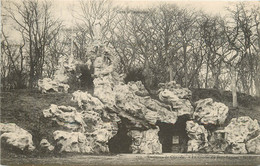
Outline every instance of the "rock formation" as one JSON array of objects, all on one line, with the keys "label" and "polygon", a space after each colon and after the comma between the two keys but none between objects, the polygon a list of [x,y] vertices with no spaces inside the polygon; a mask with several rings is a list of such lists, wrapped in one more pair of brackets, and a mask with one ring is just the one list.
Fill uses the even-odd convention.
[{"label": "rock formation", "polygon": [[152,129],[144,131],[133,130],[128,133],[131,136],[132,140],[132,145],[130,146],[132,153],[142,153],[147,154],[162,153],[162,146],[160,142],[159,141],[158,132],[160,131],[157,129]]},{"label": "rock formation", "polygon": [[38,86],[39,90],[43,93],[45,93],[52,90],[52,91],[59,92],[68,93],[68,89],[71,87],[68,84],[69,74],[70,72],[75,71],[76,67],[77,64],[81,64],[81,63],[74,60],[75,61],[71,61],[67,58],[63,57],[59,59],[59,65],[58,65],[54,74],[53,79],[49,78],[45,78],[41,79],[38,80]]},{"label": "rock formation", "polygon": [[222,153],[226,152],[226,148],[227,149],[229,145],[226,139],[226,132],[223,130],[218,130],[214,131],[211,135],[211,136],[209,140],[209,147],[207,148],[207,152],[212,153]]},{"label": "rock formation", "polygon": [[[51,105],[50,108],[43,110],[43,116],[57,124],[53,136],[55,143],[55,149],[61,152],[71,152],[96,154],[109,152],[109,144],[111,139],[117,140],[121,137],[129,139],[129,150],[133,153],[162,153],[165,146],[169,146],[174,149],[173,144],[183,143],[182,147],[187,145],[187,152],[207,152],[222,153],[228,151],[232,153],[252,153],[259,153],[259,124],[247,117],[232,119],[230,124],[223,130],[208,130],[207,125],[214,125],[215,129],[218,125],[223,125],[227,117],[228,111],[228,107],[221,103],[215,102],[210,98],[197,101],[194,109],[190,100],[191,96],[191,92],[188,88],[183,88],[174,81],[166,83],[160,83],[158,93],[159,100],[151,98],[141,81],[125,83],[122,76],[116,72],[117,64],[117,60],[109,50],[102,43],[101,39],[98,35],[85,64],[90,69],[94,69],[91,80],[93,80],[94,90],[90,92],[77,90],[72,95],[72,100],[79,105],[76,107]],[[69,86],[67,85],[70,71],[75,71],[76,63],[82,64],[71,59],[67,62],[63,59],[52,80],[47,78],[39,81],[39,87],[44,93],[50,90],[68,92]],[[52,151],[54,147],[44,138],[40,144],[41,147]],[[172,128],[171,134],[164,132]],[[26,145],[33,149],[32,145]],[[125,152],[128,147],[124,147]]]},{"label": "rock formation", "polygon": [[3,143],[9,146],[15,147],[18,148],[23,151],[27,150],[29,151],[33,151],[35,148],[33,144],[32,137],[32,135],[27,131],[21,128],[15,124],[13,123],[9,123],[3,124],[5,123],[0,123],[0,128],[1,134],[0,139],[1,137],[1,143]]},{"label": "rock formation", "polygon": [[[259,129],[259,125],[257,121],[258,120],[252,120],[250,117],[246,116],[245,117],[233,118],[228,126],[224,129],[227,134],[226,139],[229,144],[230,144],[231,148],[231,153],[247,153],[247,152],[245,144],[247,142],[251,139],[259,135],[260,130]],[[251,141],[248,143],[248,147],[250,147],[250,143],[252,143],[255,141]]]},{"label": "rock formation", "polygon": [[260,154],[260,135],[258,135],[258,136],[250,140],[246,143],[246,148],[249,154],[250,153],[255,153]]},{"label": "rock formation", "polygon": [[57,140],[57,144],[60,148],[60,152],[72,152],[85,153],[89,153],[93,152],[93,150],[90,144],[90,142],[83,133],[79,132],[69,132],[57,130],[53,133],[54,139],[56,142]]},{"label": "rock formation", "polygon": [[80,113],[73,107],[59,106],[52,104],[50,107],[50,108],[43,110],[43,116],[46,118],[50,118],[57,123],[57,124],[73,131],[79,131],[84,132],[84,127],[83,127],[85,124]]},{"label": "rock formation", "polygon": [[47,93],[45,92],[50,91],[52,90],[56,92],[62,92],[67,93],[69,88],[69,85],[67,84],[62,83],[58,81],[50,79],[51,78],[45,78],[40,80],[39,79],[38,84],[39,90],[43,93]]},{"label": "rock formation", "polygon": [[205,129],[203,125],[199,125],[199,124],[192,121],[187,121],[186,124],[186,129],[189,139],[188,144],[188,148],[187,152],[195,152],[204,151],[206,147],[207,149],[208,143],[208,133],[206,129]]},{"label": "rock formation", "polygon": [[194,115],[193,113],[194,118],[202,124],[206,125],[210,124],[217,125],[222,124],[225,122],[228,112],[228,107],[222,103],[216,102],[212,102],[214,101],[210,98],[206,98],[208,99],[203,99],[196,102],[195,101],[195,106],[196,104]]}]

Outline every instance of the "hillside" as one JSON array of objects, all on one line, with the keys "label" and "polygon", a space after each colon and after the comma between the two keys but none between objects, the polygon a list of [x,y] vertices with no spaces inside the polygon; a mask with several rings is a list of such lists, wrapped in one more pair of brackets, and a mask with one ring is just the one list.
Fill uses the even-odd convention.
[{"label": "hillside", "polygon": [[[78,108],[77,104],[71,101],[72,95],[69,93],[51,93],[43,94],[36,91],[20,90],[15,90],[17,91],[3,92],[1,94],[1,123],[14,123],[28,131],[32,134],[34,143],[38,145],[41,140],[43,135],[49,135],[48,140],[52,140],[51,134],[55,129],[55,124],[51,123],[43,118],[42,110],[48,108],[52,104],[71,106]],[[230,96],[230,92],[221,92],[216,90],[208,89],[193,89],[192,101],[194,102],[198,100],[210,97],[217,101],[222,102],[229,106],[229,113],[225,124],[228,124],[231,119],[235,117],[248,116],[259,121],[260,121],[260,102],[259,98],[255,98],[251,96],[247,96],[243,94],[238,94],[238,99],[241,106],[237,109],[232,108],[232,105]],[[11,153],[2,153],[2,155],[14,155]],[[34,153],[35,156],[42,154],[38,151],[39,152]]]}]

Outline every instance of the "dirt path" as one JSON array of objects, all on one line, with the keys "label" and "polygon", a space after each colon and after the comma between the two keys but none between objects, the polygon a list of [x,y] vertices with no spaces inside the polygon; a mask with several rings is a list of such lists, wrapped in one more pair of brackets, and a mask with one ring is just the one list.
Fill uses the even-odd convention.
[{"label": "dirt path", "polygon": [[147,155],[141,154],[123,154],[112,156],[102,156],[82,155],[78,155],[59,158],[55,157],[51,158],[50,157],[46,158],[10,158],[2,159],[1,164],[6,165],[260,165],[260,155],[241,155],[219,154],[170,154]]}]

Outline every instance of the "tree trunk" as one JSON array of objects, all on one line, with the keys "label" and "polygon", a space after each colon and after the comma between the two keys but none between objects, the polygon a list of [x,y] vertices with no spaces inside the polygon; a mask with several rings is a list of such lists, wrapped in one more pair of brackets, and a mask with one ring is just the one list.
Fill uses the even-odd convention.
[{"label": "tree trunk", "polygon": [[256,96],[260,97],[260,70],[256,75],[255,80],[255,84]]},{"label": "tree trunk", "polygon": [[237,97],[236,82],[236,71],[234,67],[235,66],[231,66],[231,83],[232,93],[233,103],[233,107],[236,107],[234,108],[238,107]]},{"label": "tree trunk", "polygon": [[185,84],[184,87],[188,87],[188,68],[187,64],[188,66],[187,59],[187,45],[185,44],[183,48],[184,60],[184,66],[185,64],[184,69],[184,79],[185,77],[184,84]]},{"label": "tree trunk", "polygon": [[169,64],[169,69],[168,67],[169,73],[170,81],[173,81],[173,65],[171,64]]}]

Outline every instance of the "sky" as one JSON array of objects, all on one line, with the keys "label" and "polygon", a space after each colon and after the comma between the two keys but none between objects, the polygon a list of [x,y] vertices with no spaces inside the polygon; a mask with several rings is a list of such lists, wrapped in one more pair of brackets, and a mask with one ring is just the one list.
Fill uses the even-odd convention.
[{"label": "sky", "polygon": [[[175,0],[112,0],[114,5],[124,7],[135,8],[139,8],[143,9],[155,6],[163,3],[167,3],[176,4],[181,7],[187,8],[191,8],[191,9],[195,8],[199,10],[201,9],[203,11],[209,14],[213,14],[214,15],[219,14],[223,16],[226,14],[226,7],[229,7],[234,5],[235,1],[223,1],[225,0],[219,1],[205,1],[191,0],[187,1]],[[78,0],[52,0],[55,7],[55,9],[56,15],[63,19],[64,19],[65,23],[66,23],[70,24],[73,19],[71,15],[71,8],[76,5]],[[255,0],[256,1],[248,1],[245,3],[252,3],[250,4],[258,3],[260,3]],[[243,0],[239,0],[235,2],[239,2]]]},{"label": "sky", "polygon": [[[165,3],[175,4],[181,7],[188,8],[192,10],[193,9],[201,10],[208,14],[219,15],[217,14],[224,16],[226,13],[226,7],[230,7],[234,6],[235,1],[223,1],[225,0],[219,1],[205,1],[191,0],[187,1],[175,0],[111,0],[114,5],[116,6],[133,8],[137,8],[143,9],[153,7],[160,4]],[[74,10],[78,10],[77,7],[78,0],[50,0],[53,4],[53,9],[54,17],[58,17],[63,20],[65,25],[69,27],[75,23],[75,18],[73,18],[72,13],[72,8],[74,8]],[[12,26],[11,23],[7,22],[4,29],[8,31],[10,31]],[[253,5],[260,2],[255,0],[253,1],[246,1],[246,3],[249,3]],[[13,37],[18,36],[13,32],[12,32],[10,37],[15,36]],[[8,0],[2,0],[2,3],[4,3]],[[21,0],[10,0],[13,1],[18,2]],[[239,0],[235,2],[242,1],[243,0]]]}]

